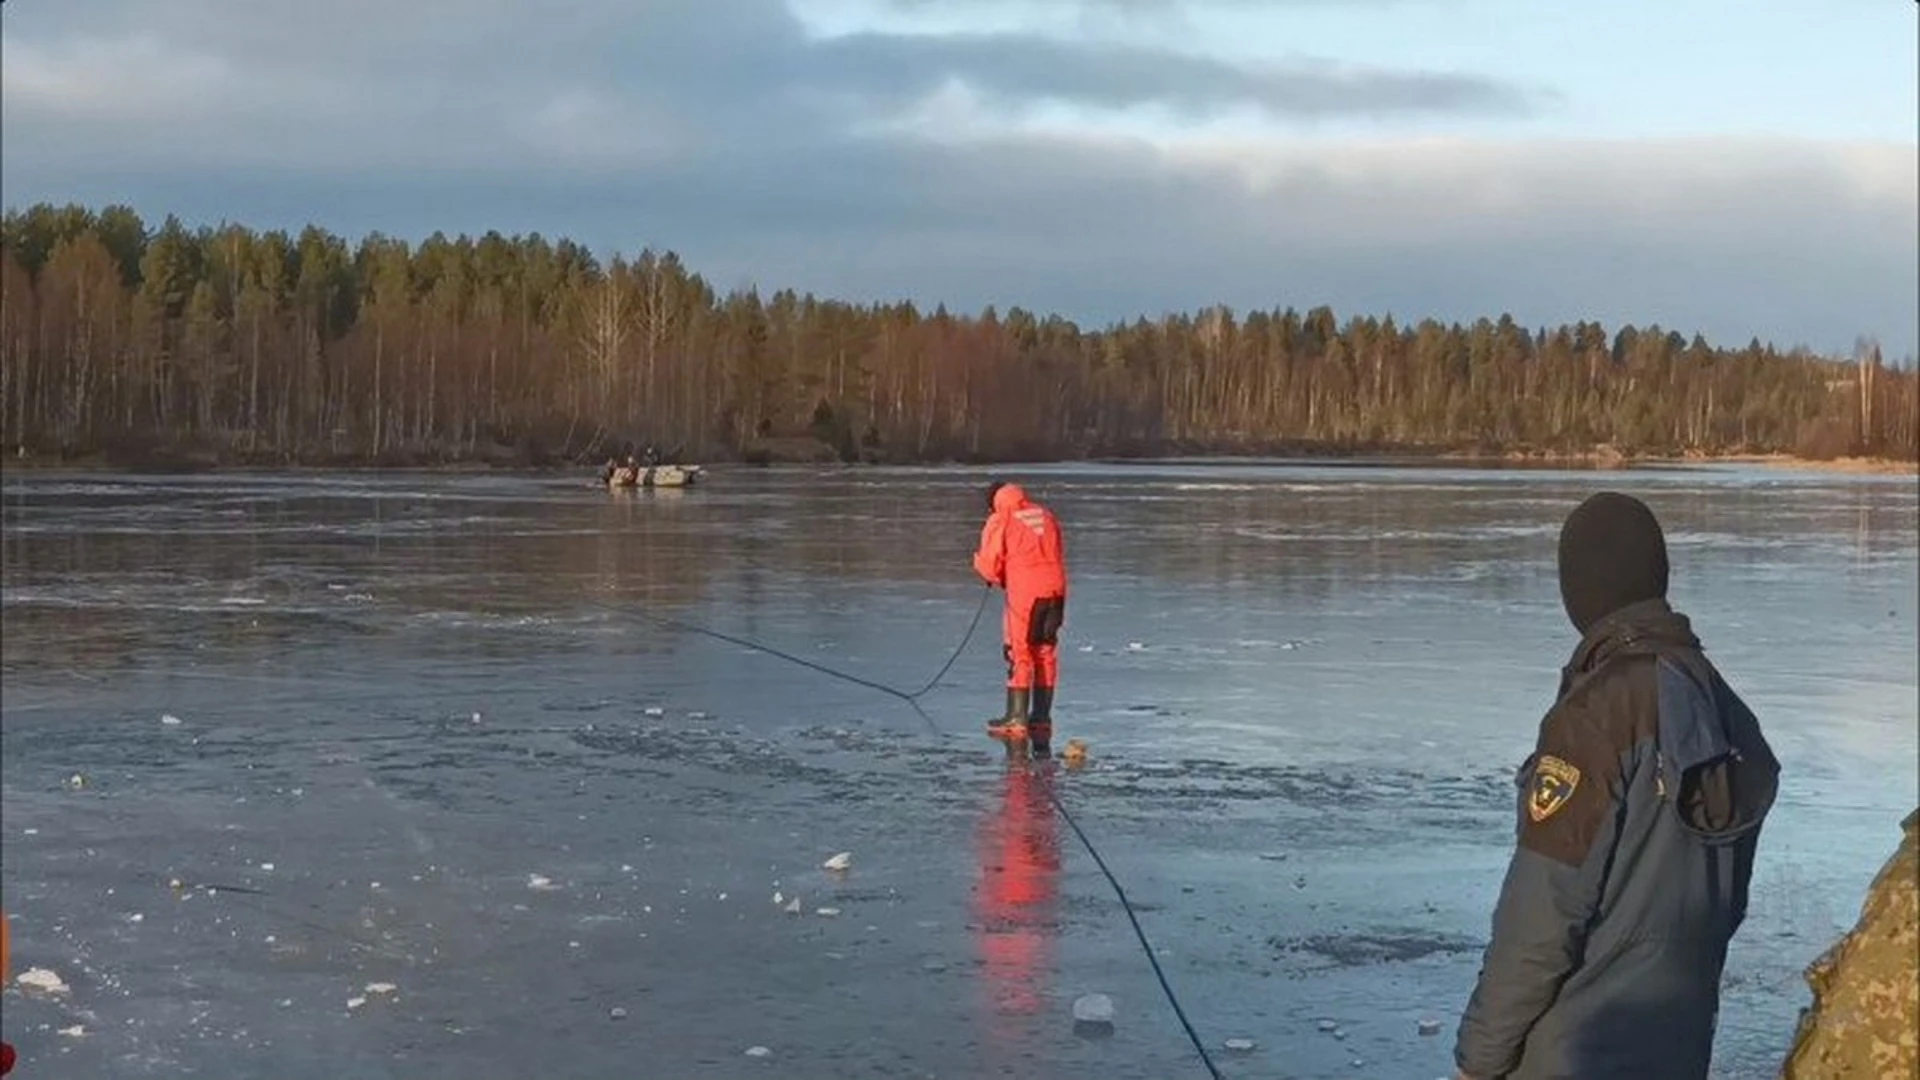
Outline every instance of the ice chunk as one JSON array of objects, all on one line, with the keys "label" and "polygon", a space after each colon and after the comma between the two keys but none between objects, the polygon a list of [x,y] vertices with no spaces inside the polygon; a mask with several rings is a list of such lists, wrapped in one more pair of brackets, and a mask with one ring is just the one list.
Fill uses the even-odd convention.
[{"label": "ice chunk", "polygon": [[178,726],[182,723],[181,719],[176,716],[169,714],[163,714],[159,721],[166,726]]},{"label": "ice chunk", "polygon": [[611,1019],[620,1020],[627,1018],[628,1014],[628,1010],[623,1007],[615,1007],[610,1010],[609,1015]]},{"label": "ice chunk", "polygon": [[349,998],[346,1004],[349,1010],[355,1010],[360,1008],[365,1005],[367,999],[363,996],[357,996]]},{"label": "ice chunk", "polygon": [[17,976],[16,981],[21,987],[57,996],[69,993],[69,987],[54,971],[42,968],[32,968]]},{"label": "ice chunk", "polygon": [[1128,651],[1136,652],[1145,651],[1147,647],[1144,643],[1138,642],[1129,642],[1127,647]]},{"label": "ice chunk", "polygon": [[1421,1036],[1434,1036],[1439,1034],[1442,1025],[1439,1020],[1423,1019],[1418,1023],[1418,1031]]},{"label": "ice chunk", "polygon": [[651,706],[644,709],[644,715],[653,718],[658,718],[664,716],[665,711],[663,707],[655,706]]},{"label": "ice chunk", "polygon": [[769,1057],[772,1052],[768,1047],[756,1045],[748,1048],[745,1052],[746,1056],[757,1058],[762,1058]]},{"label": "ice chunk", "polygon": [[1331,1033],[1339,1028],[1337,1022],[1330,1019],[1323,1019],[1318,1022],[1318,1031]]},{"label": "ice chunk", "polygon": [[785,899],[783,895],[780,891],[776,890],[773,895],[772,901],[774,905],[781,906],[785,904]]},{"label": "ice chunk", "polygon": [[262,872],[273,872],[275,869],[275,864],[271,862],[262,862],[259,867]]},{"label": "ice chunk", "polygon": [[1115,1012],[1113,1003],[1109,995],[1094,993],[1077,997],[1072,1006],[1073,1017],[1077,1023],[1092,1024],[1112,1024]]},{"label": "ice chunk", "polygon": [[823,917],[836,917],[841,913],[839,908],[831,907],[822,907],[815,910],[817,915]]},{"label": "ice chunk", "polygon": [[831,857],[823,864],[824,868],[830,871],[846,871],[850,866],[852,857],[850,852],[841,852]]},{"label": "ice chunk", "polygon": [[85,1036],[84,1025],[76,1024],[67,1028],[59,1029],[58,1034],[65,1037],[78,1038]]},{"label": "ice chunk", "polygon": [[796,896],[789,901],[783,910],[789,914],[799,914],[802,910],[802,906],[801,899]]},{"label": "ice chunk", "polygon": [[1257,1045],[1254,1040],[1246,1038],[1230,1038],[1224,1041],[1225,1048],[1236,1053],[1248,1053],[1254,1050]]},{"label": "ice chunk", "polygon": [[365,986],[365,992],[370,995],[389,995],[397,992],[397,985],[387,982],[371,982]]},{"label": "ice chunk", "polygon": [[528,878],[528,887],[534,890],[549,891],[555,888],[551,880],[546,876],[536,873],[529,873]]}]

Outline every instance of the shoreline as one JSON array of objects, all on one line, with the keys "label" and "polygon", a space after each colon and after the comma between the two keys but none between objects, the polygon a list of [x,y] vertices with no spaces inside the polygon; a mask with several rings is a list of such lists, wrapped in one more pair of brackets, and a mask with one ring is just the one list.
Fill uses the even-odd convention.
[{"label": "shoreline", "polygon": [[[769,463],[722,460],[712,464],[741,469],[800,465],[857,468],[898,466],[967,468],[1100,462],[1112,464],[1148,463],[1285,461],[1307,467],[1340,468],[1372,465],[1476,469],[1564,469],[1618,471],[1716,466],[1750,466],[1791,472],[1863,476],[1920,476],[1920,461],[1898,458],[1852,457],[1816,459],[1787,454],[1700,454],[1633,456],[1606,449],[1570,453],[1433,451],[1414,449],[1353,452],[1325,448],[1318,452],[1230,453],[1182,453],[1061,456],[1015,462],[945,461],[855,463],[775,460]],[[0,457],[0,475],[44,473],[122,473],[126,475],[363,473],[400,472],[448,474],[510,472],[567,473],[593,471],[597,466],[472,460],[414,464],[362,462],[266,464],[185,459],[163,455],[154,464],[130,468],[97,454],[72,459]]]},{"label": "shoreline", "polygon": [[[1705,463],[1720,464],[1746,464],[1791,471],[1854,475],[1920,475],[1920,461],[1894,458],[1846,457],[1827,460],[1805,459],[1787,455],[1741,455],[1715,459],[1705,459]],[[1681,464],[1693,463],[1692,459],[1682,459]]]},{"label": "shoreline", "polygon": [[[1630,456],[1602,451],[1551,455],[1510,454],[1497,456],[1491,460],[1508,464],[1541,464],[1545,466],[1576,467],[1617,470],[1685,468],[1699,466],[1751,466],[1785,471],[1810,472],[1837,475],[1920,475],[1920,461],[1898,458],[1847,456],[1829,459],[1806,458],[1790,454],[1761,454],[1743,453]],[[1471,455],[1442,455],[1442,459],[1466,462],[1486,459]]]}]

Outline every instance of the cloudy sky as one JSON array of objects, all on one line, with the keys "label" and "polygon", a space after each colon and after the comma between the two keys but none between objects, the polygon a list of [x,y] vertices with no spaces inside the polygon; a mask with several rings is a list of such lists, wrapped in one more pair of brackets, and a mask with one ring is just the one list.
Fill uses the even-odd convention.
[{"label": "cloudy sky", "polygon": [[850,298],[1025,306],[1094,323],[1217,302],[1464,319],[1507,312],[1532,325],[1595,317],[1841,351],[1867,333],[1901,356],[1920,348],[1915,4],[1884,0],[871,0],[9,0],[0,11],[0,192],[9,208],[41,201],[128,202],[147,215],[289,227],[313,220],[344,234],[521,231],[573,236],[602,253],[671,247],[719,286],[793,287]]}]

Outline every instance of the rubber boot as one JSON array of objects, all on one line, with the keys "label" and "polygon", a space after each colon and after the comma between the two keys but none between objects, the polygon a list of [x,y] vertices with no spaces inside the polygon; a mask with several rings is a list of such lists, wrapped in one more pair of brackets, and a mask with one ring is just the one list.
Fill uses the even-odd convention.
[{"label": "rubber boot", "polygon": [[1003,716],[988,723],[988,732],[991,737],[1013,740],[1023,740],[1027,737],[1031,691],[1025,688],[1008,688],[1006,692],[1006,710]]},{"label": "rubber boot", "polygon": [[1054,697],[1054,687],[1035,687],[1032,692],[1031,711],[1027,727],[1032,752],[1036,757],[1049,756],[1052,730],[1051,710]]}]

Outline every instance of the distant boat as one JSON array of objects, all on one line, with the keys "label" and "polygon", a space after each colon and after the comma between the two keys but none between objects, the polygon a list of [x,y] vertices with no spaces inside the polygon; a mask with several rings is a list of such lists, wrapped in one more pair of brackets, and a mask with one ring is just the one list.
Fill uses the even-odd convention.
[{"label": "distant boat", "polygon": [[701,465],[663,465],[636,467],[616,467],[606,478],[606,484],[611,489],[662,488],[680,488],[694,485],[704,471]]}]

